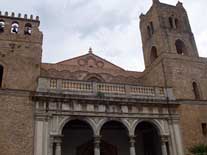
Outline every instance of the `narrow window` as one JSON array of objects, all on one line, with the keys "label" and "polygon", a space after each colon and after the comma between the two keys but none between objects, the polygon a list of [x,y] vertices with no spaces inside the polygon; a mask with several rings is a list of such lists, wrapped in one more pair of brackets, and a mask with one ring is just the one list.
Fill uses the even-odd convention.
[{"label": "narrow window", "polygon": [[179,24],[178,19],[175,19],[175,23],[176,29],[179,28]]},{"label": "narrow window", "polygon": [[150,56],[151,64],[154,60],[155,62],[155,60],[158,56],[157,51],[157,49],[154,45],[151,49],[151,53]]},{"label": "narrow window", "polygon": [[24,32],[25,35],[31,35],[32,33],[32,25],[30,23],[26,23],[25,25]]},{"label": "narrow window", "polygon": [[200,95],[198,86],[196,82],[193,82],[192,84],[194,95],[196,100],[199,100],[200,99]]},{"label": "narrow window", "polygon": [[184,41],[182,41],[178,39],[178,41],[177,39],[175,43],[176,49],[178,54],[182,55],[186,55],[186,48],[184,43],[182,42]]},{"label": "narrow window", "polygon": [[19,31],[19,26],[18,22],[13,22],[11,28],[11,33],[16,33],[16,35]]},{"label": "narrow window", "polygon": [[205,123],[203,123],[201,124],[202,128],[202,132],[205,137],[207,134],[207,124]]},{"label": "narrow window", "polygon": [[2,88],[3,76],[3,71],[4,69],[2,65],[0,65],[0,88]]},{"label": "narrow window", "polygon": [[2,20],[0,20],[0,32],[4,32],[5,24],[6,23]]},{"label": "narrow window", "polygon": [[147,28],[148,36],[151,37],[151,31],[150,26],[147,26]]},{"label": "narrow window", "polygon": [[173,28],[173,18],[171,17],[169,17],[169,20],[170,28]]},{"label": "narrow window", "polygon": [[153,22],[150,22],[151,33],[154,34],[154,29]]}]

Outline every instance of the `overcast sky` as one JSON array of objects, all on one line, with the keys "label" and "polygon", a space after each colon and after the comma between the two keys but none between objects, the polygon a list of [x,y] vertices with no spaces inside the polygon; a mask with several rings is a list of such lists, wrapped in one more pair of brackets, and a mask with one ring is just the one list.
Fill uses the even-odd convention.
[{"label": "overcast sky", "polygon": [[[152,0],[0,0],[0,10],[9,12],[33,14],[40,16],[41,24],[40,28],[44,35],[43,50],[43,62],[56,62],[84,54],[88,52],[89,47],[93,47],[93,52],[98,55],[127,70],[132,70],[141,71],[144,69],[144,65],[142,51],[142,47],[139,28],[139,16],[142,12],[145,13],[149,8],[151,6]],[[197,44],[200,56],[207,57],[207,8],[206,10],[207,0],[182,0],[188,13]],[[162,2],[175,5],[178,0],[159,0]]]}]

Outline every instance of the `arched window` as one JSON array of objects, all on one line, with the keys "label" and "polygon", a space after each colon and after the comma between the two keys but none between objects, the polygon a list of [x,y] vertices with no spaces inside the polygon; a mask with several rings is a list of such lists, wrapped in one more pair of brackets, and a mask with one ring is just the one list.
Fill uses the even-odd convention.
[{"label": "arched window", "polygon": [[193,91],[194,95],[196,100],[199,100],[200,99],[200,95],[198,86],[196,82],[194,82],[192,83]]},{"label": "arched window", "polygon": [[186,55],[187,53],[186,52],[186,48],[184,42],[178,39],[179,40],[176,40],[175,44],[177,53],[181,55]]},{"label": "arched window", "polygon": [[2,65],[0,65],[0,89],[2,87],[3,75],[3,71],[4,69]]},{"label": "arched window", "polygon": [[151,63],[158,57],[157,50],[158,49],[154,46],[151,48],[151,52],[150,57]]},{"label": "arched window", "polygon": [[4,32],[5,24],[6,23],[2,20],[0,20],[0,32]]},{"label": "arched window", "polygon": [[13,22],[11,28],[11,33],[18,33],[19,31],[19,23],[17,22]]},{"label": "arched window", "polygon": [[32,25],[30,23],[26,23],[25,25],[24,32],[25,35],[31,35],[32,31]]},{"label": "arched window", "polygon": [[175,27],[173,25],[173,18],[171,17],[169,17],[169,21],[170,27],[171,28]]},{"label": "arched window", "polygon": [[177,18],[176,17],[175,22],[176,29],[179,28],[179,23]]},{"label": "arched window", "polygon": [[151,32],[153,35],[154,33],[154,27],[153,22],[150,22]]},{"label": "arched window", "polygon": [[151,37],[151,31],[150,26],[147,26],[147,28],[148,36]]}]

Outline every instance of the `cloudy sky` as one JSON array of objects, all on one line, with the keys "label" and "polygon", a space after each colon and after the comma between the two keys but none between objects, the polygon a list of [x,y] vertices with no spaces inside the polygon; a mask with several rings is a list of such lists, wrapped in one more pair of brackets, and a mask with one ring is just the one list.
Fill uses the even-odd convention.
[{"label": "cloudy sky", "polygon": [[[142,47],[139,28],[139,16],[142,12],[145,13],[151,5],[151,0],[1,0],[0,10],[3,11],[32,14],[40,16],[41,24],[40,29],[44,32],[43,55],[43,62],[56,62],[84,54],[88,52],[89,47],[93,48],[94,53],[122,67],[127,70],[132,70],[141,71],[144,69],[144,65],[142,51]],[[207,57],[207,8],[206,10],[207,0],[182,0],[189,16],[191,24],[196,40],[200,56]],[[162,2],[175,5],[178,0],[159,0]]]}]

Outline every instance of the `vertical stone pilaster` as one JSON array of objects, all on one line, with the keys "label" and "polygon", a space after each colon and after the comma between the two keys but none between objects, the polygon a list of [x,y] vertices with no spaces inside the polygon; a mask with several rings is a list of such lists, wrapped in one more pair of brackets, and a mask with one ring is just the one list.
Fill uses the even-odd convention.
[{"label": "vertical stone pilaster", "polygon": [[36,118],[35,123],[35,131],[34,146],[34,155],[43,155],[43,138],[44,118],[38,117],[40,118]]},{"label": "vertical stone pilaster", "polygon": [[135,136],[131,136],[129,137],[130,139],[130,155],[136,155],[135,144]]},{"label": "vertical stone pilaster", "polygon": [[99,136],[95,136],[94,139],[94,155],[100,155],[100,147],[101,137]]}]

